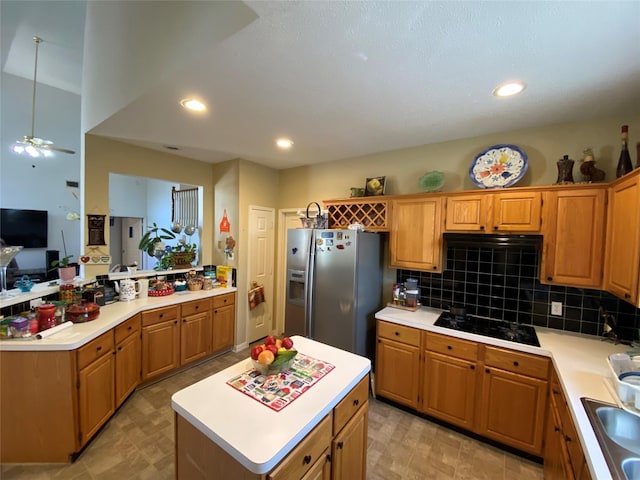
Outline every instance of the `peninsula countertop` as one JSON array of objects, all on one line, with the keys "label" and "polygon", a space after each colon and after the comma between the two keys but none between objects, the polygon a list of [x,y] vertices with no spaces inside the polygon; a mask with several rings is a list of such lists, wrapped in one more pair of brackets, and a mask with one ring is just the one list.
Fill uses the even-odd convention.
[{"label": "peninsula countertop", "polygon": [[580,399],[586,397],[615,404],[619,403],[607,387],[609,372],[606,359],[612,353],[627,351],[629,347],[602,341],[598,337],[539,327],[535,328],[541,347],[536,347],[435,326],[434,324],[442,310],[422,306],[417,312],[405,311],[387,306],[376,314],[377,319],[460,338],[534,354],[550,357],[556,370],[583,447],[587,463],[593,479],[604,480],[611,480],[611,474],[599,444]]},{"label": "peninsula countertop", "polygon": [[238,291],[235,287],[227,288],[219,287],[209,290],[175,292],[171,295],[160,297],[150,297],[124,302],[117,302],[100,307],[100,316],[95,320],[82,323],[74,323],[73,326],[43,339],[36,339],[32,337],[23,340],[19,339],[0,340],[0,351],[55,351],[74,350],[94,339],[136,314],[143,311],[230,293]]},{"label": "peninsula countertop", "polygon": [[180,391],[173,395],[171,404],[174,411],[181,416],[248,470],[257,474],[263,474],[273,469],[370,371],[371,364],[369,359],[299,336],[293,336],[294,347],[301,353],[333,364],[335,368],[293,402],[278,412],[273,410],[226,384],[228,380],[252,368],[252,363],[249,358]]}]

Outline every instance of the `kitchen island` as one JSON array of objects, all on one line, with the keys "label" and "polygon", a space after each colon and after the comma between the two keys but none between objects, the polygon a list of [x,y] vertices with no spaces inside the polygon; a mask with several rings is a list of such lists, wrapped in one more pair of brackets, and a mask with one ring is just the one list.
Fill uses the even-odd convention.
[{"label": "kitchen island", "polygon": [[[364,478],[366,459],[368,377],[371,367],[369,359],[302,337],[294,336],[294,346],[300,353],[332,364],[334,368],[310,388],[280,411],[276,411],[231,386],[227,382],[253,367],[249,358],[174,394],[172,398],[172,406],[176,415],[176,464],[177,478],[263,479],[300,478],[313,468],[332,469],[331,478],[337,478],[337,468],[348,473],[341,478]],[[330,452],[332,457],[331,463],[324,460]]]},{"label": "kitchen island", "polygon": [[498,339],[446,328],[438,327],[434,325],[442,310],[422,306],[418,311],[413,312],[387,307],[377,313],[376,319],[424,331],[520,352],[550,358],[554,367],[581,444],[592,479],[610,480],[612,476],[580,398],[587,397],[601,401],[615,404],[618,400],[609,387],[609,370],[606,360],[611,353],[627,351],[629,347],[602,341],[597,337],[539,327],[534,327],[540,343],[539,347]]}]

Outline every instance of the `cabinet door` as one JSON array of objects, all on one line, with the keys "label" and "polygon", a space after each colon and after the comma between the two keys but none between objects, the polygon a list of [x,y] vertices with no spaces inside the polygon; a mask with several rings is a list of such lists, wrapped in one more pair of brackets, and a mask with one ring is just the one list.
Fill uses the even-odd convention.
[{"label": "cabinet door", "polygon": [[390,238],[390,266],[418,270],[442,272],[442,197],[430,197],[395,200],[392,204],[393,210]]},{"label": "cabinet door", "polygon": [[492,195],[491,200],[492,220],[491,231],[496,232],[539,232],[541,227],[541,216],[542,198],[540,192],[512,192]]},{"label": "cabinet door", "polygon": [[636,306],[640,307],[639,281],[640,275],[640,172],[632,174],[631,178],[616,183],[610,188],[609,195],[605,265],[604,288],[611,293],[631,303]]},{"label": "cabinet door", "polygon": [[482,404],[483,408],[480,417],[479,434],[513,447],[541,457],[548,385],[546,381],[517,374],[494,368],[485,368],[482,385]]},{"label": "cabinet door", "polygon": [[234,343],[235,317],[235,306],[234,304],[221,307],[215,308],[213,314],[212,352],[216,352],[224,349],[233,347]]},{"label": "cabinet door", "polygon": [[600,288],[602,281],[602,273],[604,242],[606,189],[567,190],[556,190],[544,193],[544,203],[543,248],[540,279],[541,283],[593,288]]},{"label": "cabinet door", "polygon": [[417,409],[418,403],[419,363],[419,347],[401,343],[382,338],[377,340],[375,385],[376,393],[388,399],[412,408]]},{"label": "cabinet door", "polygon": [[476,393],[477,373],[475,363],[436,353],[427,351],[425,357],[425,367],[423,376],[422,411],[455,425],[472,430],[474,419],[474,410],[476,403]]},{"label": "cabinet door", "polygon": [[142,381],[146,381],[159,375],[179,367],[180,363],[180,332],[178,326],[178,319],[155,324],[143,327],[142,332]]},{"label": "cabinet door", "polygon": [[331,461],[330,452],[328,448],[316,462],[307,473],[303,476],[301,480],[331,480]]},{"label": "cabinet door", "polygon": [[553,408],[551,400],[549,402],[548,407],[544,448],[544,480],[565,480],[573,477],[571,471],[571,477],[568,476],[566,465],[567,456],[566,455],[566,446],[564,450],[565,455],[563,456],[562,433],[557,411]]},{"label": "cabinet door", "polygon": [[79,372],[79,408],[80,441],[83,446],[113,414],[115,410],[114,375],[114,355],[109,352],[93,362]]},{"label": "cabinet door", "polygon": [[211,318],[209,310],[193,315],[187,316],[182,319],[180,336],[181,340],[180,359],[182,365],[206,357],[211,351]]},{"label": "cabinet door", "polygon": [[368,413],[368,404],[364,404],[349,422],[332,441],[332,480],[365,480],[366,476],[367,429]]},{"label": "cabinet door", "polygon": [[487,198],[486,194],[465,194],[463,195],[453,196],[446,199],[445,231],[485,231],[487,228]]},{"label": "cabinet door", "polygon": [[131,335],[116,345],[115,354],[115,393],[116,407],[120,406],[122,403],[137,386],[140,380],[141,364],[141,344],[140,333]]}]

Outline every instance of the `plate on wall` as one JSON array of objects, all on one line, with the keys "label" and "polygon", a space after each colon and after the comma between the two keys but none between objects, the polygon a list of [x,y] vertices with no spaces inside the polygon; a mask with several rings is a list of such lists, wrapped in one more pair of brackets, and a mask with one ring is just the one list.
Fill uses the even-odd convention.
[{"label": "plate on wall", "polygon": [[520,180],[527,170],[528,164],[528,159],[526,153],[517,146],[508,144],[499,144],[491,147],[479,153],[473,160],[469,169],[469,175],[472,181],[480,188],[495,188],[508,187],[513,185]]}]

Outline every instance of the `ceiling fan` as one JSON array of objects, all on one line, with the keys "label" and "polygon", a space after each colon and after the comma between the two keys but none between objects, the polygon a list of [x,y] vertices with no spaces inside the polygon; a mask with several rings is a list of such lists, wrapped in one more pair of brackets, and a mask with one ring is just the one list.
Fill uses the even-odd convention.
[{"label": "ceiling fan", "polygon": [[43,156],[47,157],[51,155],[53,151],[70,154],[75,154],[75,151],[54,145],[52,141],[47,140],[36,137],[34,133],[35,127],[35,116],[36,94],[37,76],[38,54],[38,49],[39,45],[42,41],[41,37],[34,36],[33,39],[35,43],[35,62],[33,86],[32,101],[32,111],[31,134],[23,136],[21,140],[16,141],[13,147],[14,152],[20,154],[26,154],[35,157]]}]

